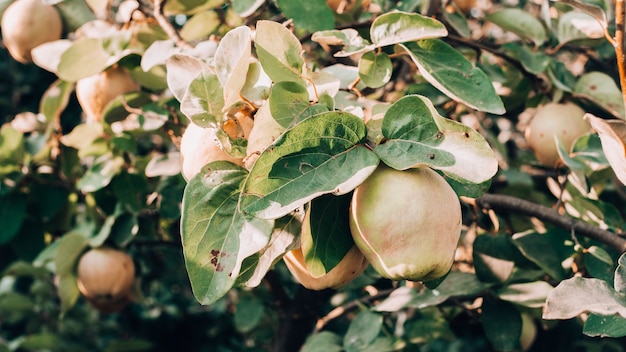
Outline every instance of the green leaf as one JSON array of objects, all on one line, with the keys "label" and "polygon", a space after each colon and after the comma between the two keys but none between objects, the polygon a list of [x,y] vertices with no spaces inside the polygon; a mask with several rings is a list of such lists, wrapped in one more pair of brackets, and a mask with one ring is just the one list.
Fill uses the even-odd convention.
[{"label": "green leaf", "polygon": [[536,264],[555,280],[561,280],[567,277],[561,263],[564,260],[555,246],[555,243],[559,243],[558,239],[553,237],[549,233],[541,234],[534,232],[528,232],[526,233],[519,233],[512,236],[513,242],[519,249],[525,257]]},{"label": "green leaf", "polygon": [[300,29],[310,32],[335,28],[335,22],[333,13],[324,0],[309,0],[305,1],[295,0],[277,0],[277,4],[284,15],[288,18],[293,19],[295,26]]},{"label": "green leaf", "polygon": [[217,12],[213,10],[207,10],[205,11],[197,12],[185,22],[179,33],[183,40],[192,42],[207,38],[218,29],[221,23],[221,20]]},{"label": "green leaf", "polygon": [[386,140],[374,149],[378,156],[388,165],[399,170],[425,165],[442,171],[454,179],[478,183],[485,182],[495,175],[498,167],[495,155],[486,141],[478,132],[466,126],[440,116],[430,101],[424,97],[412,95],[402,98],[394,103],[386,112],[382,124],[382,133]]},{"label": "green leaf", "polygon": [[272,21],[262,20],[257,22],[255,38],[255,44],[256,52],[263,69],[274,82],[289,81],[298,82],[302,85],[305,85],[302,75],[304,64],[304,60],[301,55],[303,50],[300,42],[298,38],[286,28],[279,23]]},{"label": "green leaf", "polygon": [[516,249],[508,235],[485,235],[477,236],[473,245],[473,259],[477,277],[484,282],[505,282],[512,274],[515,264]]},{"label": "green leaf", "polygon": [[476,67],[455,49],[443,41],[431,39],[415,42],[400,44],[409,54],[418,67],[421,75],[430,83],[449,97],[478,110],[496,114],[503,114],[505,109],[501,100],[497,94],[490,79],[480,68]]},{"label": "green leaf", "polygon": [[39,110],[45,117],[47,122],[51,122],[58,118],[68,104],[70,96],[74,89],[74,85],[68,82],[60,80],[56,80],[45,92],[40,101]]},{"label": "green leaf", "polygon": [[310,105],[309,100],[309,95],[305,86],[304,86],[298,82],[286,81],[275,83],[272,88],[269,99],[269,105],[271,114],[280,125],[286,128],[292,125],[295,120],[305,112]]},{"label": "green leaf", "polygon": [[198,58],[189,55],[181,54],[174,54],[165,60],[167,76],[166,77],[168,86],[174,96],[181,103],[191,83],[199,77],[204,77],[209,76],[211,71],[208,65]]},{"label": "green leaf", "polygon": [[240,93],[246,82],[247,75],[251,53],[251,30],[246,26],[241,26],[229,31],[222,39],[216,51],[214,59],[216,74],[223,88],[224,96],[224,106],[229,107],[240,100]]},{"label": "green leaf", "polygon": [[261,155],[254,165],[245,184],[240,208],[245,212],[263,218],[275,219],[285,215],[316,197],[327,193],[344,194],[352,190],[366,179],[375,169],[379,162],[378,157],[364,145],[366,138],[366,127],[361,119],[351,114],[343,112],[328,112],[311,117],[301,122],[286,132],[268,148]]},{"label": "green leaf", "polygon": [[485,19],[492,22],[507,31],[512,32],[524,39],[533,41],[536,46],[540,46],[546,41],[547,37],[546,31],[541,21],[531,14],[521,9],[513,8],[505,8],[492,13],[485,16]]},{"label": "green leaf", "polygon": [[626,118],[622,93],[613,78],[604,72],[595,71],[584,74],[580,77],[574,86],[573,93],[578,96],[589,100],[619,118],[624,119]]},{"label": "green leaf", "polygon": [[580,40],[595,39],[604,39],[604,31],[602,26],[593,16],[577,11],[571,11],[560,15],[557,30],[557,38],[560,45]]},{"label": "green leaf", "polygon": [[370,36],[372,43],[379,47],[424,39],[444,37],[448,34],[447,30],[444,24],[432,18],[415,13],[393,11],[378,16],[373,22],[370,28]]},{"label": "green leaf", "polygon": [[81,26],[96,19],[94,13],[85,0],[63,0],[55,3],[54,6],[61,16],[63,23],[63,29],[67,32],[74,32]]},{"label": "green leaf", "polygon": [[350,324],[343,340],[343,346],[347,352],[355,351],[360,351],[372,343],[378,336],[382,328],[383,318],[381,314],[373,312],[369,310],[364,310],[358,314]]},{"label": "green leaf", "polygon": [[242,333],[248,333],[258,325],[264,313],[264,302],[254,296],[245,295],[237,302],[233,319],[235,328]]},{"label": "green leaf", "polygon": [[109,66],[109,62],[111,55],[102,47],[101,39],[84,37],[73,42],[72,46],[63,52],[58,67],[58,75],[60,79],[70,82],[75,82],[80,79],[94,75],[99,73]]},{"label": "green leaf", "polygon": [[371,44],[366,40],[360,36],[359,32],[351,28],[339,30],[332,30],[320,31],[313,34],[311,39],[316,42],[329,45],[336,45],[343,46],[343,49],[333,55],[337,57],[345,57],[368,50],[372,50],[376,48],[376,46]]},{"label": "green leaf", "polygon": [[590,314],[588,318],[585,321],[583,331],[584,334],[589,336],[608,337],[617,338],[626,336],[626,319],[618,315],[605,316],[594,314]]},{"label": "green leaf", "polygon": [[182,204],[181,235],[186,267],[195,297],[202,304],[208,305],[214,303],[231,289],[239,274],[243,260],[264,248],[268,243],[273,223],[250,217],[238,211],[237,204],[241,186],[247,175],[246,170],[229,162],[219,161],[205,165],[200,173],[190,180],[185,189]]},{"label": "green leaf", "polygon": [[544,281],[538,281],[534,282],[510,284],[498,290],[498,297],[502,300],[511,302],[523,306],[531,308],[541,308],[545,303],[547,297],[553,288],[550,284]]},{"label": "green leaf", "polygon": [[237,14],[242,17],[247,17],[253,14],[260,6],[264,4],[265,0],[234,0],[231,1],[233,8]]},{"label": "green leaf", "polygon": [[614,286],[615,290],[621,293],[626,293],[626,254],[622,254],[619,258],[617,267],[615,271],[614,282]]},{"label": "green leaf", "polygon": [[201,72],[189,85],[181,101],[180,109],[182,113],[186,115],[193,122],[202,127],[216,127],[222,120],[222,111],[224,107],[224,95],[222,87],[216,75]]},{"label": "green leaf", "polygon": [[473,274],[455,271],[451,271],[441,284],[436,289],[426,289],[422,292],[419,292],[414,289],[407,287],[402,287],[395,290],[382,302],[376,308],[377,311],[386,312],[391,312],[398,311],[407,307],[412,308],[422,309],[439,305],[452,297],[457,297],[472,296],[478,294],[488,288],[489,284],[484,283],[478,280],[477,276]]},{"label": "green leaf", "polygon": [[6,244],[13,239],[13,238],[18,232],[26,215],[26,197],[21,193],[12,192],[5,195],[0,196],[0,224],[3,224],[0,227],[0,245]]},{"label": "green leaf", "polygon": [[522,320],[521,315],[514,305],[510,303],[498,300],[486,298],[483,302],[482,307],[481,321],[487,337],[492,344],[495,350],[500,351],[515,351],[520,350],[520,339],[522,328]]},{"label": "green leaf", "polygon": [[328,273],[343,259],[346,254],[354,245],[350,230],[348,212],[352,195],[349,193],[341,196],[325,195],[313,199],[309,204],[303,224],[300,238],[302,250],[308,270],[313,277],[319,277]]},{"label": "green leaf", "polygon": [[308,337],[301,351],[302,352],[339,352],[343,351],[341,344],[341,337],[333,332],[327,331],[323,331],[312,335]]},{"label": "green leaf", "polygon": [[76,281],[77,280],[76,267],[81,255],[88,246],[88,239],[79,233],[68,233],[59,240],[59,244],[54,255],[55,270],[59,278],[58,292],[61,303],[61,310],[62,314],[66,313],[69,309],[73,307],[77,300],[80,294]]},{"label": "green leaf", "polygon": [[[11,126],[11,124],[5,123],[0,129],[0,165],[18,164],[22,163],[23,161],[25,149],[24,148],[24,135],[20,132]],[[19,168],[19,166],[17,165],[14,167]]]},{"label": "green leaf", "polygon": [[617,292],[604,281],[599,279],[591,278],[574,277],[560,282],[551,292],[547,299],[546,306],[543,313],[543,319],[569,319],[577,316],[583,313],[594,313],[600,315],[618,315],[626,319],[626,294]]},{"label": "green leaf", "polygon": [[359,76],[365,85],[372,88],[377,88],[386,84],[391,78],[392,71],[393,69],[391,60],[387,54],[383,52],[384,53],[377,54],[372,51],[370,51],[363,54],[359,60],[358,69],[359,67]]},{"label": "green leaf", "polygon": [[92,165],[89,168],[80,180],[76,184],[77,188],[84,192],[94,192],[105,187],[110,183],[114,176],[120,172],[125,162],[122,157],[113,157],[110,155],[106,155],[100,158]]}]

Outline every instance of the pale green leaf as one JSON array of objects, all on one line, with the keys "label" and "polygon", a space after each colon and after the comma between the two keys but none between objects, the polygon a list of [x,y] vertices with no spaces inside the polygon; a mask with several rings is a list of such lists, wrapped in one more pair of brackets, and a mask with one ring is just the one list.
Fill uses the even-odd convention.
[{"label": "pale green leaf", "polygon": [[359,60],[358,66],[359,72],[359,76],[362,82],[369,87],[374,88],[378,88],[386,84],[391,78],[393,69],[391,60],[387,54],[383,52],[384,53],[377,54],[372,51],[370,51],[363,54]]},{"label": "pale green leaf", "polygon": [[75,82],[80,79],[91,76],[103,71],[109,65],[108,62],[112,55],[103,48],[100,39],[83,37],[75,41],[68,49],[64,50],[57,68],[59,78],[66,81]]},{"label": "pale green leaf", "polygon": [[79,233],[68,233],[59,240],[59,244],[55,252],[54,260],[55,266],[55,271],[59,278],[59,282],[58,291],[61,302],[61,309],[63,313],[67,312],[74,305],[80,294],[78,288],[76,281],[76,266],[80,258],[84,251],[88,246],[88,239]]},{"label": "pale green leaf", "polygon": [[84,192],[94,192],[107,186],[111,182],[112,178],[120,172],[125,162],[122,157],[112,157],[109,155],[104,155],[103,157],[98,159],[93,165],[89,167],[81,179],[76,184],[77,188]]},{"label": "pale green leaf", "polygon": [[362,350],[375,340],[379,334],[383,325],[383,318],[381,314],[367,310],[364,310],[358,314],[350,324],[343,340],[343,345],[346,351],[358,351]]},{"label": "pale green leaf", "polygon": [[554,0],[559,2],[568,4],[581,11],[595,18],[599,22],[602,27],[606,28],[608,24],[607,17],[607,12],[600,7],[595,5],[590,2],[584,2],[576,0]]},{"label": "pale green leaf", "polygon": [[247,333],[257,326],[263,316],[265,306],[263,301],[255,296],[243,296],[235,306],[235,312],[233,318],[234,327],[240,332]]},{"label": "pale green leaf", "polygon": [[180,109],[183,114],[196,124],[202,127],[217,127],[222,120],[222,111],[224,107],[224,96],[222,88],[216,75],[212,74],[208,74],[201,72],[189,85],[181,101]]},{"label": "pale green leaf", "polygon": [[229,31],[222,39],[216,51],[214,59],[214,63],[217,76],[224,90],[224,106],[229,107],[240,100],[240,93],[246,82],[251,52],[251,30],[246,26],[242,26]]},{"label": "pale green leaf", "polygon": [[449,97],[475,109],[496,114],[503,114],[505,109],[500,98],[496,93],[491,80],[480,68],[476,67],[461,54],[445,42],[433,39],[401,44],[418,67],[420,72],[426,80]]},{"label": "pale green leaf", "polygon": [[355,29],[347,28],[348,29],[319,31],[313,34],[311,39],[316,42],[329,45],[340,45],[344,48],[333,55],[337,57],[344,57],[365,51],[375,49],[376,45],[371,45],[367,40],[363,39]]},{"label": "pale green leaf", "polygon": [[242,211],[264,218],[278,218],[305,204],[312,199],[327,193],[344,194],[352,190],[366,179],[378,165],[379,158],[364,145],[366,138],[366,127],[361,119],[351,114],[343,112],[327,112],[308,118],[287,131],[264,152],[255,163],[245,184],[241,205]]},{"label": "pale green leaf", "polygon": [[624,102],[622,94],[614,79],[606,73],[595,71],[584,74],[580,77],[574,86],[573,93],[577,96],[587,99],[598,105],[618,118],[624,119],[626,118],[624,106]]},{"label": "pale green leaf", "polygon": [[594,313],[600,315],[618,315],[626,319],[626,294],[620,293],[616,291],[603,280],[592,278],[573,277],[560,282],[549,294],[543,314],[543,319],[569,319],[577,316],[583,313]]},{"label": "pale green leaf", "polygon": [[237,14],[242,17],[247,17],[251,15],[260,7],[265,3],[265,0],[233,0],[232,2],[233,8]]},{"label": "pale green leaf", "polygon": [[454,178],[476,183],[481,183],[490,179],[497,171],[497,161],[493,152],[484,138],[476,131],[460,123],[441,117],[430,101],[422,96],[410,95],[402,98],[393,104],[386,112],[382,125],[382,134],[387,140],[376,147],[375,151],[386,164],[396,169],[403,170],[424,165],[440,170]]},{"label": "pale green leaf", "polygon": [[382,14],[375,19],[370,28],[370,37],[373,44],[379,47],[424,39],[444,37],[448,34],[447,30],[444,24],[430,17],[424,16],[417,13],[412,13],[395,11]]},{"label": "pale green leaf", "polygon": [[513,32],[520,37],[527,40],[531,40],[537,46],[542,45],[547,39],[547,34],[542,22],[529,12],[516,8],[505,8],[492,13],[485,16],[485,19],[492,22],[507,31]]},{"label": "pale green leaf", "polygon": [[343,350],[341,346],[341,337],[333,332],[327,331],[321,331],[321,332],[313,334],[307,339],[303,347],[301,352],[342,352]]},{"label": "pale green leaf", "polygon": [[58,77],[58,68],[63,53],[73,45],[73,41],[68,39],[61,39],[55,41],[44,43],[32,49],[31,54],[33,61],[36,65],[44,69],[57,75]]},{"label": "pale green leaf", "polygon": [[272,82],[268,75],[264,71],[259,62],[251,62],[248,69],[245,83],[241,90],[241,96],[253,103],[257,106],[261,106],[269,96]]},{"label": "pale green leaf", "polygon": [[278,7],[287,18],[293,19],[296,28],[311,32],[335,28],[335,22],[333,13],[324,0],[309,0],[305,1],[297,0],[277,0]]},{"label": "pale green leaf", "polygon": [[557,29],[557,39],[561,45],[579,40],[604,38],[604,30],[601,24],[593,17],[585,13],[574,11],[570,11],[560,16]]},{"label": "pale green leaf", "polygon": [[39,108],[40,112],[45,116],[46,120],[50,122],[58,118],[68,104],[70,96],[74,89],[74,85],[68,82],[57,80],[49,87],[41,98]]},{"label": "pale green leaf", "polygon": [[586,114],[585,117],[590,123],[592,127],[596,130],[600,138],[602,145],[602,149],[609,163],[615,174],[622,184],[626,184],[626,126],[626,122],[622,120],[607,120],[596,117],[590,114]]},{"label": "pale green leaf", "polygon": [[182,203],[181,234],[186,267],[195,297],[202,304],[211,304],[227,293],[233,286],[240,272],[243,260],[264,248],[268,243],[273,223],[250,217],[238,211],[237,205],[241,185],[247,175],[247,170],[228,162],[220,161],[205,165],[200,173],[191,179],[185,189]]},{"label": "pale green leaf", "polygon": [[168,15],[177,14],[185,14],[192,15],[199,12],[210,9],[213,9],[220,6],[224,4],[224,0],[170,0],[165,3],[164,10],[164,14]]},{"label": "pale green leaf", "polygon": [[297,82],[283,81],[275,84],[272,88],[269,99],[269,106],[271,114],[278,123],[285,128],[288,127],[310,106],[309,101],[309,95],[306,87]]},{"label": "pale green leaf", "polygon": [[508,301],[523,306],[531,308],[540,308],[544,305],[548,295],[553,288],[550,284],[544,281],[538,281],[534,282],[511,284],[499,289],[497,293],[499,298],[505,301]]},{"label": "pale green leaf", "polygon": [[54,4],[55,8],[60,14],[63,24],[64,31],[68,32],[74,32],[85,23],[95,20],[96,16],[85,0],[62,0],[64,1],[59,1]]},{"label": "pale green leaf", "polygon": [[206,10],[195,14],[185,22],[179,33],[184,40],[192,42],[207,38],[218,29],[222,21],[216,11],[212,10]]},{"label": "pale green leaf", "polygon": [[184,54],[175,54],[167,58],[165,62],[167,71],[167,83],[170,90],[176,99],[181,102],[188,88],[191,84],[201,73],[206,75],[210,74],[209,66],[205,64],[202,60],[192,56]]},{"label": "pale green leaf", "polygon": [[287,81],[299,82],[304,85],[302,75],[304,64],[304,60],[301,55],[303,50],[299,39],[291,32],[287,28],[276,22],[266,20],[262,20],[257,22],[255,38],[255,44],[256,52],[263,69],[274,82]]}]

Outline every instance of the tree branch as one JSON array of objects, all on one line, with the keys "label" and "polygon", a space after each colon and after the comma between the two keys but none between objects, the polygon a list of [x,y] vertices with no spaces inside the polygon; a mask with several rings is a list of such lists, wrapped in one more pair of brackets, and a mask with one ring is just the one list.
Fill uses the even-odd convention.
[{"label": "tree branch", "polygon": [[163,14],[163,10],[166,2],[166,0],[154,0],[154,8],[153,15],[159,24],[163,29],[168,36],[173,40],[178,47],[182,48],[189,49],[193,48],[193,46],[183,39],[172,25]]},{"label": "tree branch", "polygon": [[505,211],[535,217],[541,220],[575,232],[575,233],[603,243],[615,249],[620,253],[626,252],[626,240],[614,233],[597,227],[579,220],[574,219],[568,216],[562,215],[554,209],[515,197],[505,195],[493,194],[485,194],[476,200],[476,204],[480,207],[497,211]]},{"label": "tree branch", "polygon": [[624,104],[626,107],[626,64],[624,54],[624,36],[625,14],[624,0],[616,0],[615,14],[616,18],[616,27],[614,43],[617,63],[620,80],[620,85],[622,92]]}]

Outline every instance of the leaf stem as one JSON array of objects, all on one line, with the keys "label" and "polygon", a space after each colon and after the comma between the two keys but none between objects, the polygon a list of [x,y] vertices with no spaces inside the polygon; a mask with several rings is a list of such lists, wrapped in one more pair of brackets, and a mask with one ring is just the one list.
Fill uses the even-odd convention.
[{"label": "leaf stem", "polygon": [[622,238],[615,233],[600,228],[576,219],[560,214],[557,210],[538,204],[518,198],[510,196],[498,194],[485,194],[476,200],[476,204],[480,207],[486,209],[492,209],[496,211],[506,211],[533,217],[535,217],[541,220],[575,232],[575,233],[600,242],[612,247],[620,253],[626,252],[626,239]]}]

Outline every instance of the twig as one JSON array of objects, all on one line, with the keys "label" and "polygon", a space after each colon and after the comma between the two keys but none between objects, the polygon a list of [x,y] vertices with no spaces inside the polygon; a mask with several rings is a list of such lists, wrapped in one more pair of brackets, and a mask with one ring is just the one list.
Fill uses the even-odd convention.
[{"label": "twig", "polygon": [[620,85],[622,92],[624,104],[626,107],[626,66],[624,54],[624,25],[625,13],[624,0],[616,0],[616,27],[614,43],[616,55],[618,70],[620,78]]},{"label": "twig", "polygon": [[622,238],[615,233],[600,228],[573,218],[560,214],[557,210],[515,197],[497,194],[485,194],[476,200],[476,204],[480,207],[487,209],[492,209],[498,211],[508,211],[528,216],[535,217],[541,220],[575,232],[575,233],[603,243],[615,249],[620,253],[626,252],[626,239]]},{"label": "twig", "polygon": [[179,34],[173,26],[167,19],[164,15],[163,11],[166,1],[167,0],[155,0],[154,5],[154,10],[153,15],[159,24],[163,29],[168,36],[173,40],[178,47],[186,49],[191,49],[194,47],[184,40]]}]

